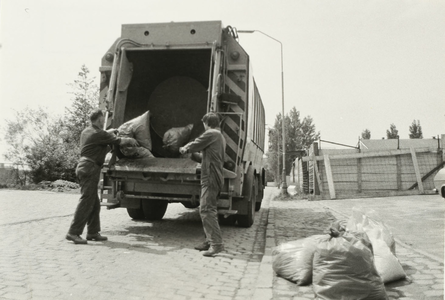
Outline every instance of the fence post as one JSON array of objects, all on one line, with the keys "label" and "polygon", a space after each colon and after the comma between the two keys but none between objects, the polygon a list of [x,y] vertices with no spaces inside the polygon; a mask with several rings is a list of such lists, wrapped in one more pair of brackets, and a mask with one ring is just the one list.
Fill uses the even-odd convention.
[{"label": "fence post", "polygon": [[402,189],[402,175],[401,177],[402,169],[401,156],[399,155],[397,155],[395,156],[396,160],[396,169],[397,175],[396,173],[397,185],[397,190],[401,191]]},{"label": "fence post", "polygon": [[410,147],[411,154],[414,168],[419,189],[419,192],[423,194],[424,192],[424,190],[422,180],[418,163],[415,151],[413,147]]},{"label": "fence post", "polygon": [[319,181],[320,179],[318,171],[318,164],[315,158],[315,157],[319,155],[319,150],[317,141],[312,144],[313,148],[313,168],[314,174],[313,179],[314,177],[314,195],[320,195],[320,191],[322,193],[319,188]]},{"label": "fence post", "polygon": [[329,155],[324,155],[324,161],[327,177],[328,184],[330,196],[331,200],[332,200],[336,198],[335,189],[332,172]]},{"label": "fence post", "polygon": [[362,193],[362,158],[358,158],[357,161],[357,189],[359,193]]},{"label": "fence post", "polygon": [[445,146],[445,134],[442,134],[440,139],[442,152],[442,161],[445,161],[445,150],[444,152]]},{"label": "fence post", "polygon": [[316,193],[313,194],[316,195],[322,195],[323,193],[322,183],[320,175],[316,158],[315,154],[313,152],[312,157],[313,163],[315,176],[314,177],[315,180],[314,180],[317,184],[318,185],[315,185],[316,192],[318,187],[318,194]]}]

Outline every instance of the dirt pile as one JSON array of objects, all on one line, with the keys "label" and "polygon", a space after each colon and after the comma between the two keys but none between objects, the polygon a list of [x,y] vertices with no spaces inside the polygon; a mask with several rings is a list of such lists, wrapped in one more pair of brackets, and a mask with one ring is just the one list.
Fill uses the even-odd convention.
[{"label": "dirt pile", "polygon": [[39,188],[51,191],[58,192],[75,192],[80,188],[79,184],[72,182],[64,180],[57,180],[52,182],[50,181],[43,181],[38,184]]}]

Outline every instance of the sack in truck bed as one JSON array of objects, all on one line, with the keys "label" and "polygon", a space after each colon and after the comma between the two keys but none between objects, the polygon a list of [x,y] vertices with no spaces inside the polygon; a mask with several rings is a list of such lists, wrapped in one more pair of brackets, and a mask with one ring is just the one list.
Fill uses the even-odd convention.
[{"label": "sack in truck bed", "polygon": [[118,134],[119,137],[128,137],[133,138],[139,143],[140,147],[120,146],[120,150],[122,154],[126,157],[133,158],[138,158],[153,157],[151,152],[152,146],[150,131],[150,112],[148,111],[143,114],[122,124],[118,129],[119,133]]},{"label": "sack in truck bed", "polygon": [[175,154],[179,153],[179,148],[183,146],[189,141],[193,127],[193,124],[190,124],[184,127],[176,127],[172,128],[165,132],[164,136],[163,137],[164,148],[168,149],[171,153]]}]

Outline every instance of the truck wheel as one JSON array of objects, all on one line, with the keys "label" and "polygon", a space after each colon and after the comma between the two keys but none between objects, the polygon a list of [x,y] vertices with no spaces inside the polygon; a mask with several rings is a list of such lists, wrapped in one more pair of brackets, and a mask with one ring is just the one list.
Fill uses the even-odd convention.
[{"label": "truck wheel", "polygon": [[247,215],[238,215],[237,219],[238,223],[241,227],[247,227],[245,228],[251,227],[254,222],[255,214],[255,208],[256,204],[255,191],[257,182],[254,178],[253,169],[250,167],[246,175],[246,181],[243,186],[243,194],[246,200],[247,210]]},{"label": "truck wheel", "polygon": [[231,215],[226,218],[225,219],[224,215],[218,215],[219,224],[227,226],[232,226],[236,223],[237,219],[236,215]]},{"label": "truck wheel", "polygon": [[255,211],[259,211],[261,207],[263,196],[264,198],[264,189],[263,185],[259,183],[261,181],[257,179],[258,185],[257,184],[258,192],[255,205]]},{"label": "truck wheel", "polygon": [[145,218],[144,212],[142,208],[136,209],[131,208],[127,208],[127,212],[130,217],[135,220],[144,220]]},{"label": "truck wheel", "polygon": [[255,211],[259,211],[261,207],[262,202],[256,202],[255,205]]},{"label": "truck wheel", "polygon": [[185,201],[181,202],[182,204],[185,208],[189,208],[191,209],[199,207],[200,203],[198,202],[192,202]]},{"label": "truck wheel", "polygon": [[145,219],[150,220],[161,220],[163,217],[166,211],[168,204],[168,202],[163,200],[153,200],[149,199],[147,200],[143,200],[142,203],[142,207],[145,217]]}]

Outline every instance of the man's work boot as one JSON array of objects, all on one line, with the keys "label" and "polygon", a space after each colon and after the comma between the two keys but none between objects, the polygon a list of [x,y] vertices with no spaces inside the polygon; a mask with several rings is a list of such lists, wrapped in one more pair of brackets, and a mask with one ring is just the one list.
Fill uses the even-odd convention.
[{"label": "man's work boot", "polygon": [[66,236],[66,239],[74,242],[74,244],[87,244],[87,240],[82,239],[79,235],[73,235],[68,233]]},{"label": "man's work boot", "polygon": [[211,246],[208,251],[204,252],[203,255],[204,256],[208,257],[212,257],[221,252],[224,251],[224,247],[225,246],[221,245],[213,246]]},{"label": "man's work boot", "polygon": [[201,251],[204,251],[209,250],[210,246],[210,243],[206,241],[204,242],[203,243],[199,245],[194,247],[194,249]]},{"label": "man's work boot", "polygon": [[109,239],[105,236],[101,236],[100,233],[95,233],[97,234],[87,234],[87,235],[86,239],[88,240],[101,241],[106,241]]}]

